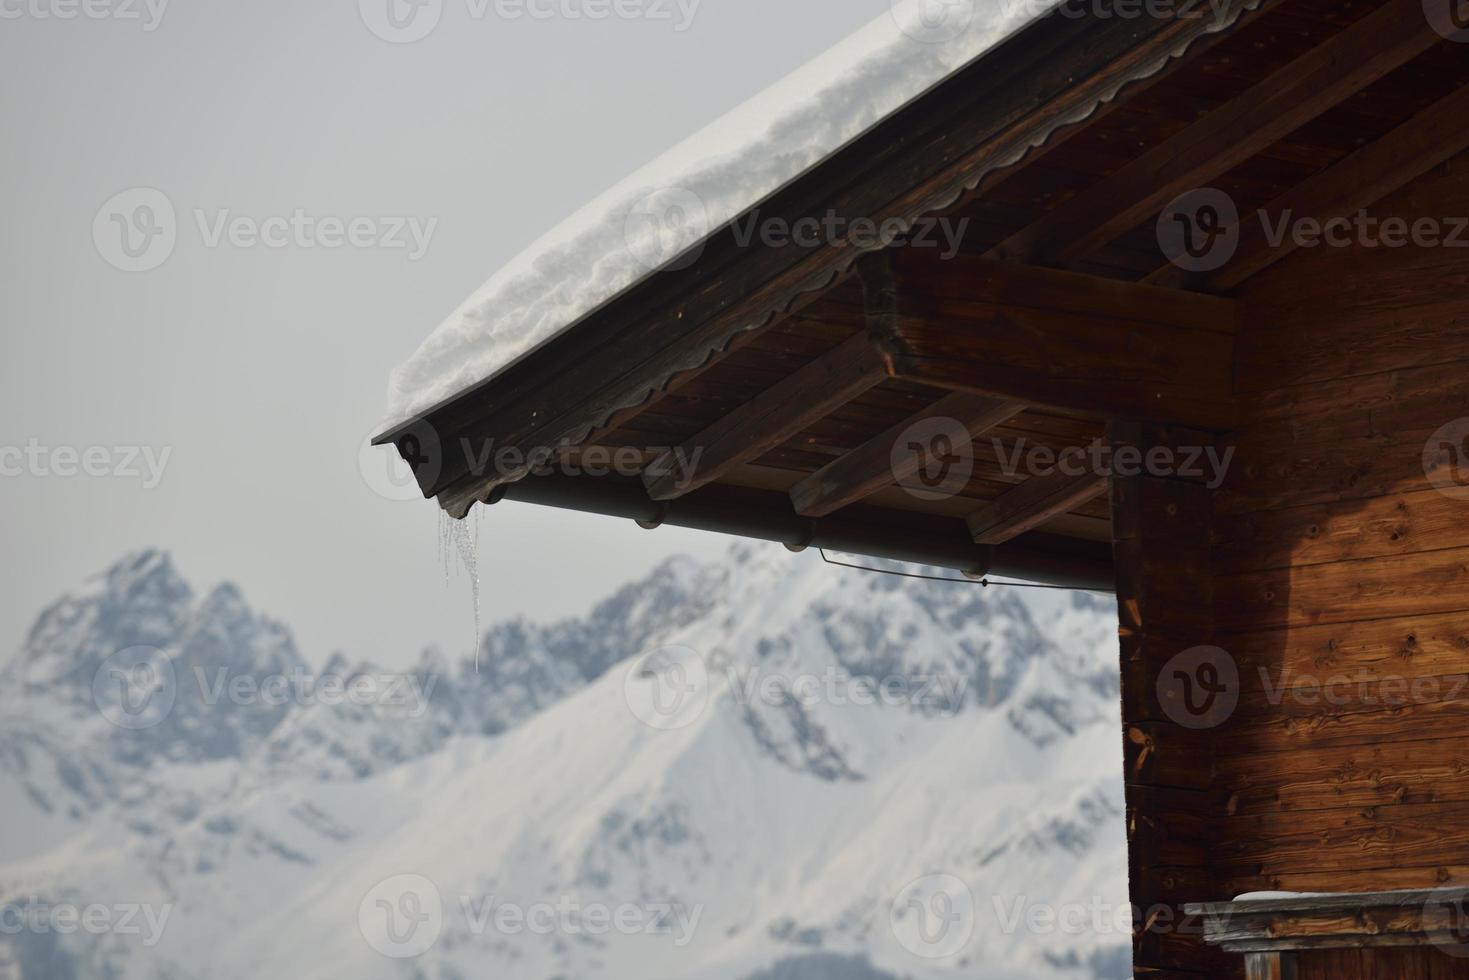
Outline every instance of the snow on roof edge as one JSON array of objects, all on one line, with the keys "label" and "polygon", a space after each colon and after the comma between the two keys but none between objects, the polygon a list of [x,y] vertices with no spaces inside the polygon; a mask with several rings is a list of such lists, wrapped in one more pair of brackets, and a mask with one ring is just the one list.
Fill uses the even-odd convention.
[{"label": "snow on roof edge", "polygon": [[935,0],[895,0],[891,10],[612,187],[544,235],[496,273],[450,315],[390,377],[386,428],[406,422],[502,371],[647,276],[713,231],[810,169],[1049,10],[1059,0],[941,0],[948,16],[929,18]]}]

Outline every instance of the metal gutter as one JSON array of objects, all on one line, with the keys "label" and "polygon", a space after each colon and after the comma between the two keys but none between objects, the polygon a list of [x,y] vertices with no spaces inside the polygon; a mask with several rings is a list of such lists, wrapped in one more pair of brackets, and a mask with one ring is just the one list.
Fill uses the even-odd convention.
[{"label": "metal gutter", "polygon": [[852,506],[820,519],[797,516],[785,493],[727,486],[706,487],[669,502],[652,501],[636,479],[552,475],[531,477],[497,487],[488,503],[506,500],[629,519],[648,529],[669,525],[778,542],[797,552],[810,547],[958,570],[971,578],[993,575],[1109,593],[1116,590],[1110,545],[1033,532],[1002,545],[987,547],[972,543],[963,520],[861,505]]}]

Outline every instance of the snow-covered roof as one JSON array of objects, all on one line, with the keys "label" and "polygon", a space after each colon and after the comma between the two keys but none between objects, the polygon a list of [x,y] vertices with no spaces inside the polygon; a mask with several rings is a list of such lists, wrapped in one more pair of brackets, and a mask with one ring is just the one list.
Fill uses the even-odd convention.
[{"label": "snow-covered roof", "polygon": [[1048,10],[1055,0],[894,0],[891,11],[619,183],[545,235],[499,271],[452,313],[390,377],[387,413],[392,424],[406,421],[493,375],[704,239],[708,234],[815,165]]}]

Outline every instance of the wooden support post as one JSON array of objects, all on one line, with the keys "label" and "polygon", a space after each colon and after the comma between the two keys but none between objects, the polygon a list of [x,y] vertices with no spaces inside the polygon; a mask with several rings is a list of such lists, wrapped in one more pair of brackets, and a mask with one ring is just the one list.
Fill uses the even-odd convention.
[{"label": "wooden support post", "polygon": [[[1112,478],[1112,505],[1120,626],[1125,772],[1130,889],[1135,921],[1134,966],[1137,976],[1194,972],[1220,977],[1237,975],[1241,965],[1204,944],[1198,917],[1185,914],[1184,903],[1221,897],[1210,866],[1211,843],[1212,717],[1216,702],[1207,700],[1226,666],[1213,662],[1213,610],[1210,553],[1211,493],[1203,484],[1182,479],[1119,473]],[[1200,438],[1154,426],[1113,422],[1108,432],[1115,454],[1120,446],[1184,448]]]}]

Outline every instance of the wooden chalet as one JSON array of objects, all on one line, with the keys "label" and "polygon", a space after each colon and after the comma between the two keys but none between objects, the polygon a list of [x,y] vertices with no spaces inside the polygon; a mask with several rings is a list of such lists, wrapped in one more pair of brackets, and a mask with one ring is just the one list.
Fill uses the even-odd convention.
[{"label": "wooden chalet", "polygon": [[[1451,916],[1426,925],[1425,908],[1461,908],[1469,867],[1469,478],[1469,216],[1469,14],[1458,0],[1236,0],[1158,5],[1109,0],[1068,6],[1041,17],[758,204],[764,218],[964,219],[958,256],[900,238],[885,249],[748,243],[726,225],[666,270],[648,276],[489,379],[384,435],[416,469],[424,493],[457,518],[478,502],[522,501],[864,554],[1115,591],[1118,602],[1136,976],[1277,977],[1469,977],[1468,937]],[[475,471],[461,447],[484,445],[637,451],[642,478]],[[1041,473],[1014,465],[1013,447],[1106,447],[1111,467]],[[899,438],[935,420],[970,437],[968,450],[930,444],[906,454]],[[926,490],[944,454],[963,455],[965,479],[941,493]],[[1229,461],[1221,483],[1180,464],[1206,448]],[[1233,899],[1263,891],[1330,894],[1319,901]],[[670,445],[700,451],[687,473],[656,450]],[[1122,470],[1121,449],[1161,463]]]}]

